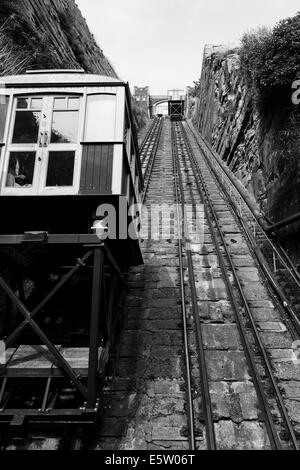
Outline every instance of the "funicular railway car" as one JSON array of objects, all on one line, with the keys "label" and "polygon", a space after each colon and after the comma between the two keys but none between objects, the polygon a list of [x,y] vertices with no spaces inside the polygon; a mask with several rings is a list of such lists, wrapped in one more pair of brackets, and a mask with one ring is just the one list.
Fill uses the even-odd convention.
[{"label": "funicular railway car", "polygon": [[[101,385],[111,348],[118,331],[122,301],[125,292],[124,269],[142,262],[139,237],[128,236],[127,228],[130,223],[135,227],[133,217],[128,213],[129,206],[139,202],[143,183],[137,140],[132,116],[128,84],[114,78],[83,73],[80,69],[59,71],[36,71],[16,76],[0,77],[0,206],[1,210],[0,245],[0,424],[15,432],[30,424],[90,424],[95,422],[101,409]],[[109,232],[107,222],[112,220],[114,228]]]},{"label": "funicular railway car", "polygon": [[184,105],[185,101],[184,90],[174,89],[172,90],[168,90],[168,114],[171,121],[180,121],[185,118],[184,117]]},{"label": "funicular railway car", "polygon": [[171,121],[179,121],[183,120],[184,116],[184,101],[182,100],[169,100],[168,103],[168,110],[169,116]]}]

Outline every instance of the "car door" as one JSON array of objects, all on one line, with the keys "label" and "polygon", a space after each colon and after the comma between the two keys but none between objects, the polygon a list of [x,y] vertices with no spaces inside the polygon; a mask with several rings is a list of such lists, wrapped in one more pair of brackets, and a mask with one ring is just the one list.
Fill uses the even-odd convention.
[{"label": "car door", "polygon": [[2,187],[2,194],[11,195],[38,195],[61,194],[74,194],[78,193],[80,166],[79,162],[80,152],[80,136],[82,132],[82,97],[77,95],[59,95],[40,96],[32,95],[15,97],[13,107],[12,117],[6,153]]},{"label": "car door", "polygon": [[45,113],[46,99],[40,96],[19,96],[14,99],[11,122],[5,156],[5,163],[2,181],[2,194],[13,195],[28,195],[37,194],[41,167],[43,129],[45,125]]},{"label": "car door", "polygon": [[39,188],[38,190],[40,195],[53,194],[78,194],[80,165],[79,161],[80,153],[80,136],[82,132],[82,97],[70,95],[59,95],[57,96],[49,96],[47,100],[47,107],[45,113],[47,117],[44,132],[43,140],[41,170]]}]

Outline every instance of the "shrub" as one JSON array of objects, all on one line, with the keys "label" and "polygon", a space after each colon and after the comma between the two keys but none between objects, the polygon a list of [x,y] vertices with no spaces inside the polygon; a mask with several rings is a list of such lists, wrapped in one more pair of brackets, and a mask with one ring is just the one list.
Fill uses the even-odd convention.
[{"label": "shrub", "polygon": [[260,28],[245,34],[242,39],[242,46],[240,51],[242,71],[245,75],[249,85],[253,88],[257,103],[261,105],[267,104],[274,95],[286,98],[290,90],[292,82],[300,75],[300,12],[293,17],[285,19],[277,23],[273,30],[265,28]]},{"label": "shrub", "polygon": [[132,101],[132,108],[134,123],[136,127],[137,132],[140,132],[142,128],[146,125],[148,117],[147,116],[147,112],[146,108],[140,105],[134,101]]},{"label": "shrub", "polygon": [[189,93],[191,97],[195,97],[199,95],[200,94],[201,86],[201,79],[197,79],[199,80],[193,81],[193,85],[195,86],[190,87],[189,92]]}]

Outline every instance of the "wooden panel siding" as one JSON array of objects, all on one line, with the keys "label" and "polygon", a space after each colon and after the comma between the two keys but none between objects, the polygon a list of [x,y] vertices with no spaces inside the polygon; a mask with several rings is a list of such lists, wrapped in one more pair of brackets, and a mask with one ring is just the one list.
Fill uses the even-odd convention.
[{"label": "wooden panel siding", "polygon": [[83,145],[82,160],[81,170],[80,189],[81,194],[112,194],[112,179],[113,157],[113,144],[100,144],[95,144]]}]

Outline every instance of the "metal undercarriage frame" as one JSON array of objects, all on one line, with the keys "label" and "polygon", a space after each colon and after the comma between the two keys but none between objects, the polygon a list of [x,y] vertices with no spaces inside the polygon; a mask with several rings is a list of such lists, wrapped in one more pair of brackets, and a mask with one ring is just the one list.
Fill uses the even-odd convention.
[{"label": "metal undercarriage frame", "polygon": [[[101,412],[101,381],[110,350],[114,326],[116,322],[116,307],[120,312],[120,308],[126,288],[121,270],[105,243],[94,235],[51,234],[42,233],[26,233],[22,235],[0,235],[0,246],[16,246],[21,244],[40,243],[45,247],[52,245],[63,247],[77,247],[85,254],[77,259],[75,265],[65,274],[61,278],[54,287],[35,308],[29,310],[26,306],[25,296],[20,289],[18,296],[0,275],[0,289],[4,290],[24,319],[4,340],[6,348],[15,343],[26,326],[30,327],[37,335],[40,343],[46,347],[47,353],[51,355],[56,367],[56,374],[49,373],[47,377],[44,371],[37,369],[33,377],[28,377],[20,371],[19,379],[12,378],[5,364],[0,367],[0,427],[8,427],[10,434],[19,433],[28,425],[56,426],[87,426],[95,424]],[[60,293],[62,289],[71,278],[87,266],[92,270],[92,295],[90,309],[89,348],[88,368],[84,377],[74,370],[58,349],[42,330],[36,322],[35,317],[57,293]],[[8,407],[11,392],[10,387],[12,380],[37,380],[45,381],[42,401],[38,408],[12,409]],[[73,386],[80,399],[80,406],[73,408],[55,408],[55,393],[50,393],[53,382],[61,379]]]}]

